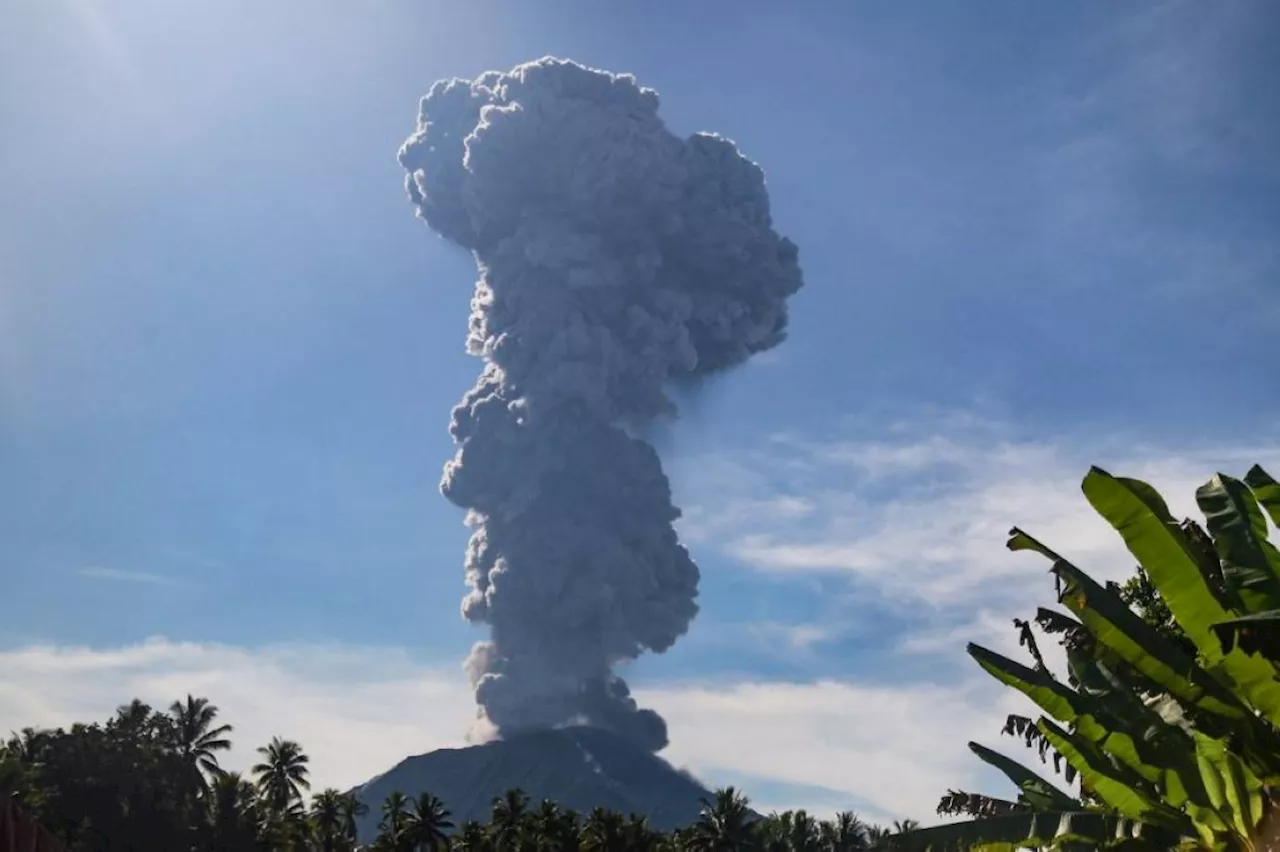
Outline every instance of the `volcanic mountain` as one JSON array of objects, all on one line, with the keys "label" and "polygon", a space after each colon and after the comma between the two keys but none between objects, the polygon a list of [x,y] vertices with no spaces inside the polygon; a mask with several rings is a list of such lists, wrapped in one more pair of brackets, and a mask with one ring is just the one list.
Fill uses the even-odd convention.
[{"label": "volcanic mountain", "polygon": [[442,799],[457,826],[468,820],[488,821],[493,799],[516,787],[527,793],[533,808],[545,798],[585,815],[598,806],[629,814],[645,814],[656,829],[668,830],[690,824],[699,814],[702,799],[711,794],[691,776],[676,769],[657,756],[606,730],[587,727],[569,727],[528,733],[500,741],[458,749],[442,749],[406,759],[352,791],[370,808],[359,824],[360,842],[370,842],[376,836],[380,805],[390,793],[397,790],[412,798],[427,790]]}]

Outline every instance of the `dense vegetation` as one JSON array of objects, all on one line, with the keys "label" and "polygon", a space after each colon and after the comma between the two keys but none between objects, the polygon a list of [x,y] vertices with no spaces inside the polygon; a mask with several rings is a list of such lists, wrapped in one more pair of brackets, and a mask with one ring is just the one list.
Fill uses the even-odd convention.
[{"label": "dense vegetation", "polygon": [[1257,466],[1242,481],[1219,474],[1195,493],[1206,524],[1176,520],[1159,494],[1148,484],[1092,469],[1082,486],[1090,505],[1118,532],[1140,567],[1127,585],[1101,584],[1046,545],[1015,527],[1008,543],[1009,549],[1034,551],[1051,560],[1061,609],[1039,609],[1033,622],[1060,642],[1066,657],[1066,677],[1058,677],[1044,661],[1031,622],[1014,621],[1031,666],[972,644],[968,652],[986,672],[1030,698],[1044,714],[1037,718],[1009,716],[1003,731],[1035,747],[1076,790],[1072,794],[1022,765],[975,742],[970,750],[1006,775],[1018,791],[1012,800],[952,790],[940,802],[940,814],[968,814],[973,820],[917,830],[890,840],[899,849],[1007,849],[1029,847],[1250,850],[1270,848],[1280,842],[1271,821],[1280,789],[1280,552],[1268,539],[1268,520],[1280,525],[1280,485]]},{"label": "dense vegetation", "polygon": [[[78,724],[67,730],[23,730],[0,747],[0,789],[74,850],[129,850],[203,852],[282,852],[289,849],[346,852],[356,849],[356,822],[368,810],[351,794],[328,788],[309,797],[309,757],[297,742],[277,737],[258,750],[260,758],[248,777],[221,769],[217,756],[230,748],[231,726],[218,723],[217,708],[203,698],[188,697],[161,713],[135,699],[104,724]],[[522,791],[512,790],[494,802],[490,822],[454,825],[446,804],[430,791],[395,792],[376,806],[380,816],[380,835],[368,849],[401,852],[451,849],[532,852],[579,849],[591,852],[641,852],[645,850],[756,850],[771,852],[847,852],[867,849],[889,832],[846,813],[822,822],[800,810],[756,818],[743,794],[730,788],[714,793],[697,824],[669,835],[653,830],[644,818],[599,809],[582,817],[551,802],[532,803]]]}]

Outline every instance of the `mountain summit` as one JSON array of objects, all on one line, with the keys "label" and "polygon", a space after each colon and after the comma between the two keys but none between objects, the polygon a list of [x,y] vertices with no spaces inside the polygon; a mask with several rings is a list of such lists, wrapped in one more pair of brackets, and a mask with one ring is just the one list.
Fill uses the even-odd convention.
[{"label": "mountain summit", "polygon": [[646,815],[655,829],[668,830],[690,824],[698,817],[702,798],[712,795],[696,780],[645,749],[607,730],[588,727],[569,727],[528,733],[500,741],[457,749],[443,749],[408,758],[353,790],[370,809],[359,825],[360,842],[370,842],[376,835],[381,803],[396,790],[413,797],[426,790],[436,794],[452,812],[452,821],[459,825],[468,820],[488,821],[493,799],[516,787],[528,794],[533,808],[545,798],[585,815],[597,806],[619,811]]}]

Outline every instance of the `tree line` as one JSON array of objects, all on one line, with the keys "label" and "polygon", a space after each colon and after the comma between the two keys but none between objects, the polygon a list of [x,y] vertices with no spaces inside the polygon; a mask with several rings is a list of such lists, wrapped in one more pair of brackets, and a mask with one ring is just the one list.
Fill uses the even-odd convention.
[{"label": "tree line", "polygon": [[866,823],[849,811],[823,821],[801,810],[758,817],[741,791],[726,787],[709,796],[696,823],[672,832],[658,831],[642,816],[598,808],[584,816],[550,801],[535,803],[522,790],[512,790],[494,800],[489,821],[455,824],[447,805],[431,791],[394,792],[376,806],[380,817],[378,837],[365,847],[358,844],[357,824],[370,808],[353,793],[327,789],[311,794],[309,757],[298,742],[280,737],[257,749],[259,760],[246,775],[220,767],[219,754],[231,748],[232,725],[219,723],[218,708],[207,699],[190,695],[161,712],[135,698],[104,723],[75,724],[69,729],[23,729],[0,745],[0,790],[61,840],[71,852],[94,850],[210,852],[317,852],[472,850],[476,852],[612,852],[756,850],[760,852],[864,852],[895,833],[917,827],[909,821],[888,828]]},{"label": "tree line", "polygon": [[[1280,846],[1280,550],[1267,536],[1280,522],[1280,483],[1255,465],[1242,480],[1219,474],[1195,492],[1205,523],[1176,518],[1151,485],[1092,468],[1081,487],[1095,511],[1115,529],[1139,565],[1128,583],[1100,582],[1021,528],[1012,529],[1007,547],[1049,559],[1059,608],[1039,607],[1032,618],[1013,620],[1029,665],[973,644],[967,651],[987,673],[1031,699],[1041,716],[1009,715],[1002,730],[1050,762],[1061,783],[976,742],[968,745],[977,757],[1005,775],[1014,791],[1011,798],[950,789],[938,805],[938,815],[970,818],[926,828],[909,821],[886,828],[865,823],[849,812],[824,821],[798,810],[758,817],[743,794],[729,787],[710,796],[694,824],[672,832],[658,831],[643,817],[598,809],[584,816],[513,789],[494,801],[489,821],[454,824],[446,804],[429,791],[396,792],[378,805],[379,833],[368,849],[416,852],[420,850],[670,852],[921,852],[1114,849],[1136,852],[1201,849],[1217,852],[1266,852]],[[107,722],[49,731],[24,730],[0,747],[0,789],[64,841],[69,850],[180,850],[184,852],[355,852],[358,822],[369,804],[331,788],[309,798],[309,758],[295,741],[279,738],[258,749],[260,760],[246,777],[220,768],[217,755],[230,748],[230,725],[218,724],[216,706],[190,695],[160,713],[135,699]],[[1061,644],[1066,672],[1054,672],[1041,651],[1036,632]]]}]

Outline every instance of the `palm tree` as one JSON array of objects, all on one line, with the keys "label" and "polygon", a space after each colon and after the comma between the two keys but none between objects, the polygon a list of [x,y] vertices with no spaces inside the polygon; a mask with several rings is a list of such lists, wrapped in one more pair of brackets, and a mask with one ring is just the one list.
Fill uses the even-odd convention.
[{"label": "palm tree", "polygon": [[304,804],[300,796],[290,801],[284,810],[273,810],[268,814],[266,832],[268,849],[288,851],[293,850],[301,851],[311,849],[309,842],[312,838],[312,827]]},{"label": "palm tree", "polygon": [[656,847],[663,837],[662,833],[655,830],[651,825],[647,816],[632,813],[626,820],[623,827],[624,849],[634,852],[648,852]]},{"label": "palm tree", "polygon": [[868,826],[853,813],[848,811],[836,813],[834,821],[822,822],[823,838],[830,852],[865,852],[869,847]]},{"label": "palm tree", "polygon": [[397,790],[389,794],[381,806],[382,819],[379,824],[382,837],[389,841],[388,846],[393,849],[401,849],[404,828],[407,821],[409,800],[401,791]]},{"label": "palm tree", "polygon": [[120,705],[117,709],[117,714],[114,720],[118,727],[131,730],[140,730],[151,719],[152,707],[136,698],[126,705]]},{"label": "palm tree", "polygon": [[869,845],[873,848],[883,843],[893,833],[890,829],[880,825],[873,824],[866,827],[866,833]]},{"label": "palm tree", "polygon": [[796,810],[791,816],[787,834],[787,844],[791,852],[817,852],[819,843],[818,828],[815,819],[804,810]]},{"label": "palm tree", "polygon": [[205,698],[195,698],[188,693],[185,702],[174,701],[168,710],[177,726],[178,748],[185,761],[191,766],[199,777],[201,789],[207,789],[209,777],[219,775],[222,771],[215,753],[230,750],[231,742],[224,736],[234,730],[230,724],[213,726],[219,710]]},{"label": "palm tree", "polygon": [[311,819],[316,839],[320,845],[322,852],[336,852],[343,837],[343,794],[334,788],[327,788],[316,795],[311,804]]},{"label": "palm tree", "polygon": [[625,852],[627,841],[624,817],[618,812],[596,806],[584,822],[581,835],[581,847],[584,852]]},{"label": "palm tree", "polygon": [[774,812],[764,819],[759,821],[753,825],[754,838],[758,852],[791,852],[791,844],[793,837],[793,827],[798,812],[789,810],[780,813]]},{"label": "palm tree", "polygon": [[235,772],[224,772],[213,778],[209,789],[207,802],[208,840],[204,848],[221,852],[251,852],[257,839],[258,816],[257,809],[257,795],[253,784]]},{"label": "palm tree", "polygon": [[912,819],[906,819],[902,820],[894,820],[892,834],[902,834],[919,829],[921,823]]},{"label": "palm tree", "polygon": [[458,832],[452,839],[451,848],[460,852],[489,852],[493,848],[488,834],[483,825],[476,821],[472,820],[463,823]]},{"label": "palm tree", "polygon": [[574,811],[562,808],[553,801],[544,799],[537,812],[531,815],[532,828],[536,841],[536,848],[541,852],[561,852],[566,849],[577,849],[579,844],[578,814]]},{"label": "palm tree", "polygon": [[439,798],[429,792],[422,792],[413,803],[404,827],[408,848],[415,850],[425,849],[434,852],[448,848],[448,830],[454,828],[454,823],[449,820],[450,812]]},{"label": "palm tree", "polygon": [[755,840],[748,799],[732,786],[715,791],[713,802],[704,799],[701,813],[690,834],[690,848],[698,852],[738,852],[754,848]]},{"label": "palm tree", "polygon": [[505,850],[514,849],[520,837],[528,804],[528,796],[521,789],[510,789],[503,796],[493,799],[491,827],[494,844],[498,849]]},{"label": "palm tree", "polygon": [[369,812],[368,806],[361,802],[355,794],[350,792],[342,795],[340,806],[342,835],[349,846],[354,847],[356,843],[358,834],[358,820]]},{"label": "palm tree", "polygon": [[307,779],[309,758],[297,742],[276,736],[267,746],[256,749],[265,759],[251,769],[257,777],[258,787],[270,807],[279,814],[283,815],[289,811],[291,803],[301,800],[303,790],[310,790],[310,784]]}]

